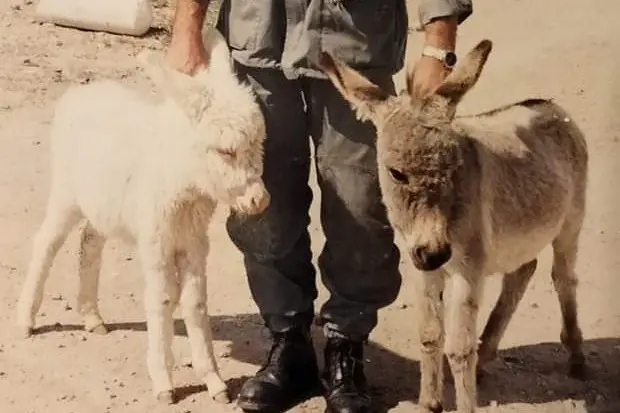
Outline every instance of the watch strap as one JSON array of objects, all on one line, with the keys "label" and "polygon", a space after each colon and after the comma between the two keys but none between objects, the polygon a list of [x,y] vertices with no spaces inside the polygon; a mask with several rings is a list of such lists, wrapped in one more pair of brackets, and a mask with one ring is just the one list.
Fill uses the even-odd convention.
[{"label": "watch strap", "polygon": [[449,53],[453,53],[452,51],[443,49],[430,45],[425,45],[422,51],[422,56],[432,57],[442,62],[447,67],[452,67],[446,63],[446,57]]}]

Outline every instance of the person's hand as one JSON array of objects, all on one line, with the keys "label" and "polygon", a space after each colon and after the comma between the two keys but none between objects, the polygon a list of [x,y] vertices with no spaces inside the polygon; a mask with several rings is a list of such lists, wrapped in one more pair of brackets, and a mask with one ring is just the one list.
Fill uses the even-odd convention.
[{"label": "person's hand", "polygon": [[[411,84],[407,85],[410,91],[417,98],[423,98],[433,93],[449,74],[451,70],[445,67],[441,61],[432,57],[422,55],[413,69],[413,75],[410,79]],[[447,16],[434,19],[424,26],[425,40],[425,44],[446,50],[455,50],[457,28],[458,26],[456,16]]]},{"label": "person's hand", "polygon": [[165,60],[168,65],[174,69],[188,75],[192,76],[198,71],[208,66],[209,60],[209,56],[201,41],[187,37],[177,37],[170,45],[166,53]]},{"label": "person's hand", "polygon": [[450,69],[446,68],[442,62],[432,57],[425,56],[421,56],[414,68],[412,83],[413,84],[408,86],[411,87],[415,97],[420,98],[424,98],[433,93],[436,89],[444,80],[450,72]]}]

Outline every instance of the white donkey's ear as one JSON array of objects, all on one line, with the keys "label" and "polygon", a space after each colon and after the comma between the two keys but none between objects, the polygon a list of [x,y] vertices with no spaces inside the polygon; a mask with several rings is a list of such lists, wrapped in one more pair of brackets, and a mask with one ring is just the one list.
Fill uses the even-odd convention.
[{"label": "white donkey's ear", "polygon": [[158,87],[165,89],[167,84],[167,75],[165,72],[163,57],[161,55],[148,50],[144,50],[137,55],[136,59],[147,75]]},{"label": "white donkey's ear", "polygon": [[215,28],[207,29],[203,34],[203,42],[205,49],[209,55],[209,71],[223,72],[226,74],[233,73],[233,62],[229,48],[223,35]]},{"label": "white donkey's ear", "polygon": [[319,66],[326,74],[336,88],[355,110],[361,119],[367,119],[376,123],[380,121],[388,102],[391,96],[358,72],[348,66],[344,63],[332,57],[329,53],[324,52],[320,54]]},{"label": "white donkey's ear", "polygon": [[206,89],[196,76],[189,76],[174,69],[167,65],[161,54],[157,54],[146,50],[137,55],[138,60],[148,76],[162,92],[164,96],[179,105],[193,123],[198,122],[201,118],[208,105],[209,97]]}]

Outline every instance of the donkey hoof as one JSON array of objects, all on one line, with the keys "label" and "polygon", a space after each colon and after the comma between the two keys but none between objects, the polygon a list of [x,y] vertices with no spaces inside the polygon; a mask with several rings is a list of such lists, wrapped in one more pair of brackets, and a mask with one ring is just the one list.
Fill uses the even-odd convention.
[{"label": "donkey hoof", "polygon": [[587,365],[583,357],[571,358],[569,365],[569,376],[575,379],[582,380],[586,380],[588,375],[588,370]]},{"label": "donkey hoof", "polygon": [[213,400],[217,402],[223,404],[227,404],[231,402],[231,399],[229,394],[227,390],[223,390],[213,395]]},{"label": "donkey hoof", "polygon": [[425,403],[422,404],[425,410],[431,413],[442,413],[444,409],[440,401],[436,400],[432,400],[432,401]]},{"label": "donkey hoof", "polygon": [[96,334],[101,335],[105,335],[109,332],[108,331],[107,327],[103,324],[99,324],[95,326],[88,328],[87,331]]},{"label": "donkey hoof", "polygon": [[161,404],[165,404],[170,405],[175,403],[176,399],[175,394],[173,390],[167,390],[165,391],[159,392],[157,395],[157,399]]}]

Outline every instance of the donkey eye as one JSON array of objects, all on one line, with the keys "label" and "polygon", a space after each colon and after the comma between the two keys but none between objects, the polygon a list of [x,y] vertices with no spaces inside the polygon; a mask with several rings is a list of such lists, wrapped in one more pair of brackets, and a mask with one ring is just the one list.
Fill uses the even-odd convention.
[{"label": "donkey eye", "polygon": [[400,171],[394,168],[388,168],[388,170],[392,178],[396,181],[400,183],[404,184],[408,183],[408,179],[407,175]]},{"label": "donkey eye", "polygon": [[224,157],[229,159],[229,160],[233,161],[235,160],[237,155],[235,151],[231,149],[226,149],[218,148],[214,150],[220,155]]}]

